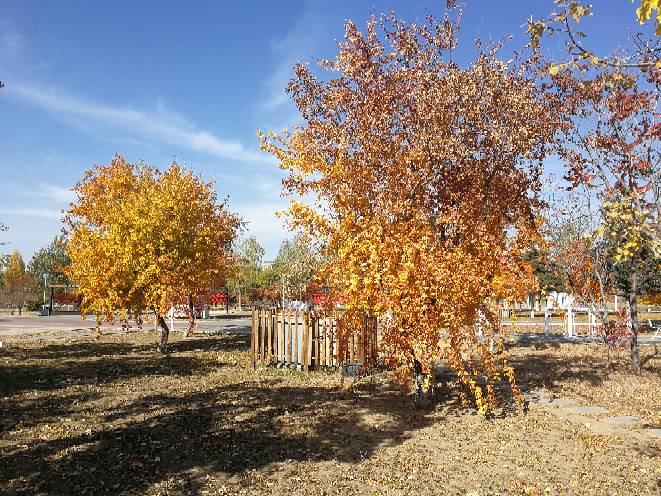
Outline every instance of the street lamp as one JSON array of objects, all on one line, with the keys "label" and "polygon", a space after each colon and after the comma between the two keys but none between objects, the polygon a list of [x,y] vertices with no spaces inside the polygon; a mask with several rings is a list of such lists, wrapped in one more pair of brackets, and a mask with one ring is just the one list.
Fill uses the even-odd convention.
[{"label": "street lamp", "polygon": [[46,294],[47,284],[48,274],[46,273],[43,274],[44,284],[43,299],[43,303],[46,304]]}]

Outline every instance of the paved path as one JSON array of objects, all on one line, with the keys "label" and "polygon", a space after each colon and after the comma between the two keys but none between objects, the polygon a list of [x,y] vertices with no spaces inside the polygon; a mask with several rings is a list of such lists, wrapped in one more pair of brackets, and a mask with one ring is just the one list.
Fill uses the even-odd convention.
[{"label": "paved path", "polygon": [[[94,329],[96,324],[93,316],[83,321],[80,315],[53,315],[48,317],[28,316],[4,316],[0,317],[0,336],[35,334],[45,334],[57,331],[79,332],[84,335]],[[234,317],[230,314],[229,318],[198,319],[195,332],[209,333],[232,332],[250,333],[251,327],[251,318],[243,313]],[[174,331],[187,329],[189,322],[185,319],[174,319]],[[121,326],[103,324],[102,329],[106,332],[121,332]],[[149,329],[153,324],[145,322],[142,329]],[[172,322],[167,318],[168,325]]]},{"label": "paved path", "polygon": [[[30,315],[26,316],[0,316],[0,336],[6,335],[41,334],[53,331],[85,331],[95,328],[95,321],[93,316],[83,321],[80,315],[56,315],[42,317]],[[222,313],[210,319],[198,319],[195,331],[205,333],[235,332],[250,333],[251,318],[249,313],[244,312],[239,314],[226,314]],[[586,336],[568,337],[561,334],[552,334],[546,337],[543,333],[511,334],[510,336],[518,343],[526,344],[561,343],[576,344],[580,343],[601,342],[600,338],[594,338]],[[652,334],[645,336],[639,336],[639,345],[661,344],[661,338],[654,338]],[[174,330],[182,330],[187,328],[188,324],[187,319],[174,319]],[[121,326],[102,325],[104,330],[121,332]],[[149,328],[152,324],[146,323],[143,328]],[[168,325],[171,319],[167,319]]]}]

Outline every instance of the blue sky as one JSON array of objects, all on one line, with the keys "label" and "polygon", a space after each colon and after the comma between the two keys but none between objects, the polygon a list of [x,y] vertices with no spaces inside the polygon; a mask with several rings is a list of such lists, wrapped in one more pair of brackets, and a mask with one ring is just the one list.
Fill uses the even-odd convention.
[{"label": "blue sky", "polygon": [[[344,20],[350,18],[362,24],[369,14],[394,11],[408,20],[422,20],[428,13],[441,14],[445,1],[271,1],[231,2],[209,1],[107,1],[103,2],[3,0],[0,12],[0,78],[7,86],[0,91],[0,221],[8,226],[2,251],[20,250],[26,260],[60,231],[60,212],[72,198],[69,189],[92,164],[107,163],[116,152],[131,161],[143,160],[163,169],[175,158],[206,178],[216,178],[219,197],[229,196],[232,209],[240,213],[271,259],[282,241],[288,234],[273,214],[288,203],[280,197],[280,173],[274,161],[257,149],[256,129],[278,129],[297,123],[297,115],[284,90],[295,61],[332,56],[336,40],[342,37]],[[474,37],[493,40],[512,33],[511,49],[525,45],[524,25],[529,16],[541,17],[554,8],[552,0],[466,0],[460,54],[469,55]],[[633,6],[628,0],[593,0],[597,16],[586,26],[593,47],[606,50],[625,40],[628,26],[638,29]],[[552,42],[545,49],[558,50],[558,42]]]}]

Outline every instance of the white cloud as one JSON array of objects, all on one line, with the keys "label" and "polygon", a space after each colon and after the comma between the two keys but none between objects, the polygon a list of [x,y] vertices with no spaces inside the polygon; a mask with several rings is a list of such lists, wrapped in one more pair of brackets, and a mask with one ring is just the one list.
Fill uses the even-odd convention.
[{"label": "white cloud", "polygon": [[257,150],[248,148],[238,141],[224,140],[207,131],[198,129],[179,116],[163,109],[161,105],[153,113],[126,106],[112,107],[62,94],[50,88],[44,88],[22,84],[13,84],[11,88],[7,88],[7,94],[15,96],[49,111],[57,113],[60,118],[72,118],[91,128],[111,128],[131,133],[130,139],[135,139],[136,135],[163,144],[180,146],[196,152],[201,152],[216,157],[251,162],[273,162],[272,157]]},{"label": "white cloud", "polygon": [[303,12],[290,31],[282,38],[272,41],[271,47],[275,57],[279,62],[266,80],[267,96],[263,103],[263,109],[267,111],[278,109],[291,101],[285,90],[288,83],[292,78],[294,65],[299,61],[304,62],[314,60],[313,57],[320,57],[318,51],[322,41],[328,39],[329,29],[329,18],[330,12],[325,12],[321,3],[308,1],[305,5]]},{"label": "white cloud", "polygon": [[26,187],[26,185],[13,182],[0,183],[0,197],[4,198],[5,203],[11,199],[23,199],[23,201],[33,202],[37,200],[43,205],[45,200],[48,204],[53,204],[65,206],[69,203],[76,199],[75,193],[69,187],[65,187],[52,184],[39,183]]},{"label": "white cloud", "polygon": [[282,211],[288,207],[288,201],[283,199],[281,202],[272,202],[257,204],[240,204],[230,203],[230,210],[239,214],[247,224],[247,234],[255,236],[266,252],[266,258],[270,259],[274,258],[282,241],[287,238],[290,233],[284,225],[282,219],[276,218],[275,211]]},{"label": "white cloud", "polygon": [[0,208],[0,214],[43,218],[60,220],[62,216],[61,211],[57,210],[43,208],[31,207],[26,207],[16,206],[18,207]]},{"label": "white cloud", "polygon": [[18,56],[22,53],[24,46],[24,38],[22,34],[15,30],[11,24],[6,19],[1,21],[0,22],[0,56],[8,58],[12,58]]},{"label": "white cloud", "polygon": [[46,197],[55,201],[59,203],[69,203],[75,200],[76,196],[74,192],[71,189],[58,186],[44,184],[40,184],[37,186],[41,189],[41,193]]}]

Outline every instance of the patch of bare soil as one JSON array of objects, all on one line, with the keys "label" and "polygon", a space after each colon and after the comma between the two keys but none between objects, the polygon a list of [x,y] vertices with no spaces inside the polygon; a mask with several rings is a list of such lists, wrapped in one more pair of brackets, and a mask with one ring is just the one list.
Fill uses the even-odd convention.
[{"label": "patch of bare soil", "polygon": [[[188,494],[421,494],[475,495],[500,494],[657,494],[661,470],[657,443],[595,434],[585,427],[535,407],[488,421],[459,405],[452,390],[445,390],[436,409],[418,413],[385,372],[359,382],[352,391],[341,390],[336,374],[319,371],[306,376],[294,371],[252,371],[248,360],[249,336],[217,336],[184,340],[175,338],[170,356],[163,357],[154,352],[156,336],[148,332],[64,341],[8,340],[0,352],[0,494],[177,495]],[[591,393],[590,399],[611,393],[625,372],[612,371],[600,363],[601,371],[580,373],[575,366],[598,367],[583,354],[555,349],[513,348],[521,383],[559,391]],[[621,390],[623,412],[627,405],[642,405],[632,413],[649,412],[654,401],[645,398],[658,394],[658,364],[638,377],[639,387]]]}]

